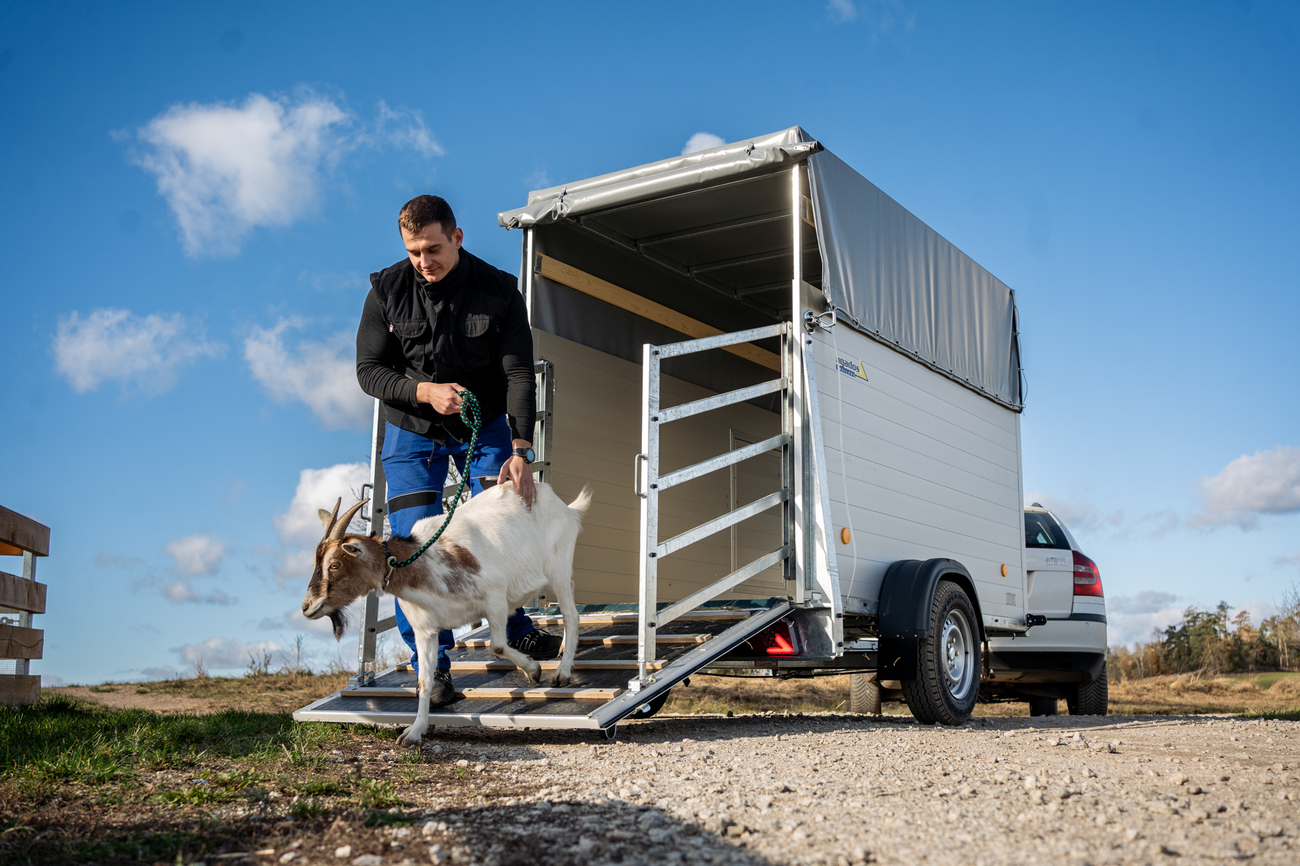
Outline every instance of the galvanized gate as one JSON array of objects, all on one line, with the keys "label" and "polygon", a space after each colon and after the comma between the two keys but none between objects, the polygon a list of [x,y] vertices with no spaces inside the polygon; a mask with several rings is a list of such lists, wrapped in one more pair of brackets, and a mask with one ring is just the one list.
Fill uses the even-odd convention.
[{"label": "galvanized gate", "polygon": [[[658,346],[644,345],[643,364],[642,452],[637,455],[635,470],[636,494],[641,497],[640,570],[638,648],[638,678],[628,685],[635,692],[656,682],[655,658],[656,630],[779,563],[785,562],[785,578],[793,580],[793,468],[794,414],[793,410],[791,324],[781,324]],[[707,586],[660,609],[658,602],[658,570],[661,562],[672,554],[778,505],[782,510],[782,536],[778,547]],[[782,484],[779,490],[663,541],[659,541],[659,499],[664,490],[723,469],[772,450],[781,452]],[[664,424],[775,394],[780,394],[781,432],[775,436],[702,461],[667,474],[660,474],[660,432]],[[668,359],[772,338],[780,339],[780,377],[769,381],[668,408],[660,407],[661,362]]]}]

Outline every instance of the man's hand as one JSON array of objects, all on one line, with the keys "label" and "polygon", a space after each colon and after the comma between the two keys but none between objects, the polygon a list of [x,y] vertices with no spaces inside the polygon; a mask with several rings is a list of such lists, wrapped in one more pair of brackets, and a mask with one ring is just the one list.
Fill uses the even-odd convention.
[{"label": "man's hand", "polygon": [[513,482],[515,490],[523,500],[527,508],[531,509],[536,499],[536,491],[531,466],[522,457],[512,456],[503,464],[497,483],[501,484],[507,481]]},{"label": "man's hand", "polygon": [[460,412],[462,401],[458,393],[466,389],[455,383],[434,383],[422,382],[417,384],[417,402],[431,405],[440,415],[455,415]]}]

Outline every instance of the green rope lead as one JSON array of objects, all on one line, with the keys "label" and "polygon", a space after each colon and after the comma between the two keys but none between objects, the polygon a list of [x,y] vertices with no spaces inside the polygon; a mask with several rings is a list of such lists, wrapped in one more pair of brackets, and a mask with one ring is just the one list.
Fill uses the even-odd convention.
[{"label": "green rope lead", "polygon": [[481,423],[481,414],[478,399],[470,392],[466,390],[457,393],[463,399],[459,417],[472,430],[465,462],[466,471],[461,474],[461,480],[456,492],[447,509],[446,519],[432,537],[412,555],[402,562],[398,562],[388,549],[387,540],[383,542],[390,570],[409,566],[428,550],[431,545],[439,539],[449,524],[461,499],[465,486],[469,479],[468,474],[476,447],[477,438]]}]

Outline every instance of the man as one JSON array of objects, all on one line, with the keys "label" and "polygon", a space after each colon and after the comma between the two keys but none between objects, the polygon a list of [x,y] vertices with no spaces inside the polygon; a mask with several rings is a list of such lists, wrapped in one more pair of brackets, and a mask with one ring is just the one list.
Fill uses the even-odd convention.
[{"label": "man", "polygon": [[[530,508],[535,498],[531,441],[536,402],[531,330],[516,278],[491,266],[462,248],[463,235],[448,204],[438,196],[421,195],[404,204],[399,214],[399,229],[409,257],[372,276],[357,335],[357,377],[362,390],[385,403],[387,420],[382,458],[387,484],[389,518],[393,536],[409,536],[416,520],[443,513],[442,494],[450,458],[470,484],[471,496],[484,490],[484,482],[509,483]],[[561,638],[537,629],[520,608],[508,620],[507,638],[511,646],[539,660],[558,656]],[[455,645],[451,630],[439,634],[439,650],[431,693],[431,707],[454,701],[447,649]],[[483,419],[475,454],[467,454],[471,431],[459,418],[462,390],[475,394]],[[399,605],[395,606],[399,633],[412,650],[411,665],[418,665],[413,631]]]}]

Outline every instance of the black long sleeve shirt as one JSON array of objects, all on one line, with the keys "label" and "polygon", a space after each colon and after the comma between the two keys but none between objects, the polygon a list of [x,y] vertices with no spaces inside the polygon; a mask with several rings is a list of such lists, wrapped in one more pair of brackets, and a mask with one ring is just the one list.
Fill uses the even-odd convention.
[{"label": "black long sleeve shirt", "polygon": [[385,403],[387,420],[397,426],[443,443],[450,436],[464,443],[470,432],[457,415],[442,416],[429,405],[415,401],[418,382],[459,383],[478,397],[484,422],[507,411],[513,439],[532,440],[536,401],[532,337],[525,305],[515,278],[461,249],[459,264],[438,283],[425,282],[407,258],[371,276],[371,288],[364,305],[357,335],[357,375],[361,390]]}]

